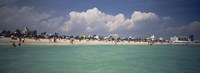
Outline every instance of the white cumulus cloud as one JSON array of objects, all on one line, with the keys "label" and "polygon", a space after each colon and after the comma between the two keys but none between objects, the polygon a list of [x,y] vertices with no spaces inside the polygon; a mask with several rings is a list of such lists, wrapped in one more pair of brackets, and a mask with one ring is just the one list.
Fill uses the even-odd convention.
[{"label": "white cumulus cloud", "polygon": [[191,34],[195,34],[199,36],[200,25],[200,21],[195,21],[190,23],[186,25],[184,24],[180,26],[174,27],[173,28],[169,22],[169,21],[173,18],[169,16],[161,17],[157,14],[152,12],[147,12],[135,11],[131,14],[130,18],[125,17],[125,15],[121,13],[114,15],[108,14],[101,11],[97,8],[96,7],[82,12],[72,11],[68,14],[67,13],[67,17],[63,16],[54,16],[52,12],[51,11],[47,12],[39,12],[34,9],[34,7],[24,6],[20,7],[14,6],[15,7],[9,6],[3,6],[1,7],[0,8],[0,21],[1,27],[0,25],[0,30],[7,29],[9,30],[12,29],[14,30],[18,28],[22,28],[22,29],[26,26],[30,28],[30,29],[37,30],[43,32],[52,33],[56,32],[63,33],[68,35],[73,34],[79,35],[80,34],[92,34],[107,35],[112,33],[116,33],[120,35],[144,36],[146,36],[152,34],[156,34],[165,36],[168,35],[180,35]]},{"label": "white cumulus cloud", "polygon": [[132,15],[132,18],[133,22],[137,22],[145,20],[153,20],[157,19],[158,21],[159,17],[157,14],[150,12],[146,13],[146,12],[135,11]]},{"label": "white cumulus cloud", "polygon": [[[149,22],[150,21],[159,20],[159,16],[156,14],[152,12],[144,12],[136,11],[132,14],[131,18],[127,18],[123,15],[125,14],[120,13],[116,15],[113,15],[107,14],[101,11],[97,8],[96,7],[94,8],[86,10],[88,11],[79,12],[73,11],[68,14],[69,18],[69,19],[65,21],[64,25],[60,27],[61,31],[66,32],[83,33],[88,33],[93,32],[91,33],[98,32],[102,32],[106,33],[118,31],[126,31],[134,29],[134,27],[138,27],[136,26],[140,24],[140,22],[145,21]],[[150,25],[149,23],[148,25]]]}]

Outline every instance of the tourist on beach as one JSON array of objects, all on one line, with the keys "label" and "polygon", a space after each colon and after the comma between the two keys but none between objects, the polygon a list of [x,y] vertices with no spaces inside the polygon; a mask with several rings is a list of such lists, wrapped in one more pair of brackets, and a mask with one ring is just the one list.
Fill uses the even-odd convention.
[{"label": "tourist on beach", "polygon": [[14,41],[12,44],[13,47],[16,47],[16,45]]},{"label": "tourist on beach", "polygon": [[22,40],[20,36],[19,39],[20,43]]},{"label": "tourist on beach", "polygon": [[70,43],[73,44],[74,40],[75,39],[70,39]]},{"label": "tourist on beach", "polygon": [[54,44],[55,43],[56,43],[57,38],[55,36],[53,39]]},{"label": "tourist on beach", "polygon": [[19,41],[18,45],[21,46],[21,41],[22,41],[21,37],[19,37]]},{"label": "tourist on beach", "polygon": [[21,46],[21,41],[17,44],[20,46]]},{"label": "tourist on beach", "polygon": [[22,38],[22,42],[24,43],[25,42],[25,38]]}]

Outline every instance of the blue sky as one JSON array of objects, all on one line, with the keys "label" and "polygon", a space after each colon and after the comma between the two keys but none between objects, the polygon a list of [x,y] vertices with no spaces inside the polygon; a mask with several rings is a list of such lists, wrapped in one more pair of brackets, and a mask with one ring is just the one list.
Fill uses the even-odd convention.
[{"label": "blue sky", "polygon": [[33,30],[38,30],[38,33],[45,31],[49,33],[59,32],[61,34],[73,35],[84,34],[89,34],[106,35],[114,33],[118,34],[122,36],[130,36],[145,37],[155,33],[156,36],[165,37],[167,40],[171,36],[178,36],[189,35],[194,34],[195,38],[200,39],[200,8],[199,10],[200,4],[200,0],[80,0],[22,0],[1,0],[0,7],[0,23],[1,25],[0,30],[6,29],[9,30],[13,30],[17,28],[22,30],[26,26]]}]

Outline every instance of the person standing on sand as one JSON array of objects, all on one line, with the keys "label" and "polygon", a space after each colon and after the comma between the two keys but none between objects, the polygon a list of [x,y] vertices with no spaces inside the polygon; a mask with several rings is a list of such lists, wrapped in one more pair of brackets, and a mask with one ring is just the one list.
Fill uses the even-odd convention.
[{"label": "person standing on sand", "polygon": [[21,46],[21,41],[19,41],[18,45]]},{"label": "person standing on sand", "polygon": [[74,40],[75,39],[70,39],[70,43],[73,44]]},{"label": "person standing on sand", "polygon": [[19,39],[20,43],[22,40],[20,36]]},{"label": "person standing on sand", "polygon": [[56,37],[55,37],[53,38],[54,42],[55,44],[57,39]]},{"label": "person standing on sand", "polygon": [[25,42],[25,38],[23,38],[22,40],[23,44]]},{"label": "person standing on sand", "polygon": [[21,37],[19,37],[19,41],[18,45],[21,46],[21,40],[22,42]]},{"label": "person standing on sand", "polygon": [[15,47],[16,47],[16,45],[14,41],[13,40],[12,46]]}]

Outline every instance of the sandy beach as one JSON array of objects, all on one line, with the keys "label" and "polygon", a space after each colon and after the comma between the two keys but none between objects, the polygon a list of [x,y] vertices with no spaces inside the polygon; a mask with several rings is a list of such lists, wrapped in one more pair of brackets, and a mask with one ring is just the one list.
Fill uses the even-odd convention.
[{"label": "sandy beach", "polygon": [[[151,45],[147,42],[138,42],[130,41],[132,42],[124,41],[117,42],[113,41],[107,41],[103,40],[105,41],[91,40],[84,40],[78,41],[80,40],[74,40],[74,42],[72,43],[70,43],[70,40],[64,39],[66,40],[62,39],[59,40],[58,38],[56,42],[53,42],[53,39],[49,40],[50,39],[38,39],[40,40],[30,39],[26,38],[24,43],[22,42],[21,41],[21,45]],[[12,45],[14,41],[17,46],[19,44],[19,40],[13,40],[10,38],[0,38],[0,45]],[[200,45],[199,43],[184,44],[176,43],[164,43],[154,42],[154,45]]]},{"label": "sandy beach", "polygon": [[[74,40],[73,44],[69,42],[71,41],[70,40],[66,40],[62,39],[59,40],[59,38],[56,42],[52,42],[52,40],[46,39],[38,39],[40,40],[30,39],[26,38],[24,43],[22,42],[21,41],[21,45],[148,45],[148,42],[134,42],[122,41],[115,43],[117,42],[111,41],[106,41],[90,40],[84,40],[78,41],[80,40]],[[19,40],[11,40],[11,38],[0,38],[0,45],[11,44],[13,43],[11,42],[15,42],[17,45],[19,42]]]}]

